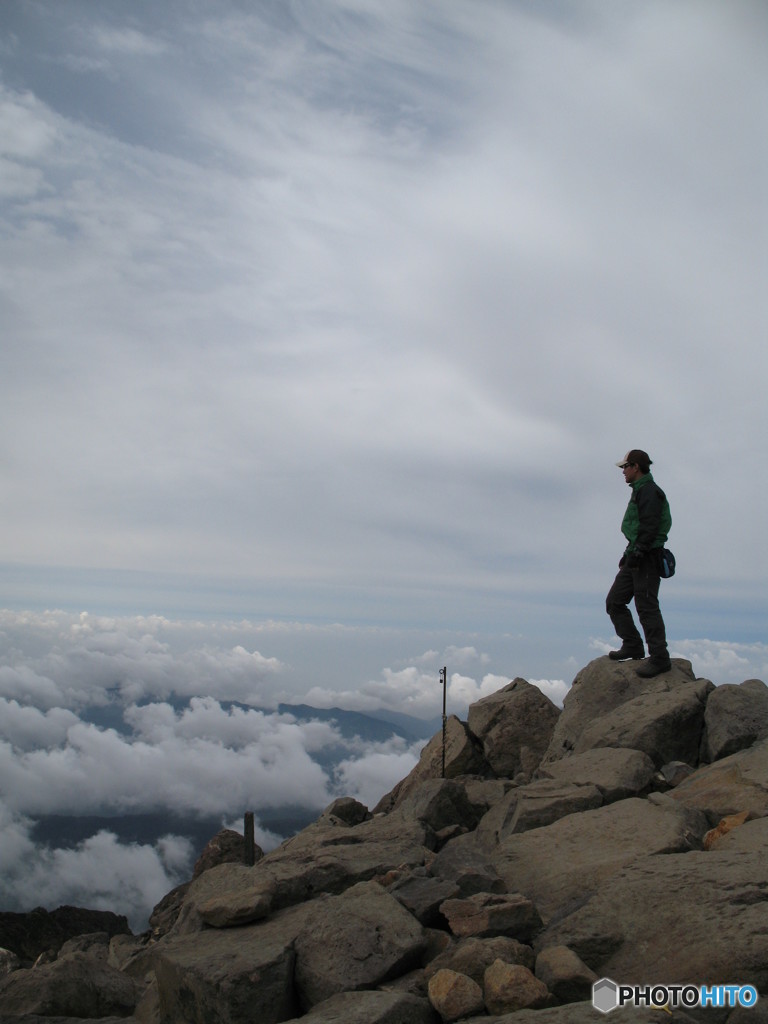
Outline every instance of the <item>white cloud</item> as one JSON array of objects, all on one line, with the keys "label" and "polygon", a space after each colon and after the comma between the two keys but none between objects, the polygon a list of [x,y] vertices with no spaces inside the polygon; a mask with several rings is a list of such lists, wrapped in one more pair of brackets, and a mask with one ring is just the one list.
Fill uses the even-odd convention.
[{"label": "white cloud", "polygon": [[562,707],[565,697],[570,689],[571,684],[559,679],[553,680],[533,678],[527,681],[536,686],[558,707]]},{"label": "white cloud", "polygon": [[161,617],[115,618],[57,613],[39,615],[0,611],[0,627],[10,635],[23,632],[25,655],[23,663],[0,666],[0,695],[30,699],[49,708],[58,703],[75,706],[106,703],[107,693],[117,691],[125,701],[137,701],[147,697],[210,695],[222,700],[236,700],[246,703],[272,703],[270,681],[283,670],[280,660],[236,644],[229,648],[209,643],[210,629],[205,638],[183,637],[183,630]]},{"label": "white cloud", "polygon": [[13,815],[0,803],[0,857],[4,866],[0,886],[0,900],[5,909],[25,910],[35,906],[57,907],[63,905],[85,906],[91,909],[107,910],[126,915],[134,932],[146,929],[150,911],[172,888],[191,877],[192,849],[188,840],[170,835],[161,839],[153,846],[142,844],[121,844],[113,833],[101,831],[72,848],[50,848],[35,845],[29,835],[29,822]]},{"label": "white cloud", "polygon": [[385,744],[371,744],[362,756],[347,759],[339,763],[334,774],[336,788],[341,795],[354,797],[371,810],[375,807],[379,800],[401,780],[406,777],[418,762],[420,753],[424,746],[423,742],[408,746],[400,740]]},{"label": "white cloud", "polygon": [[51,747],[65,741],[68,729],[79,721],[77,715],[63,708],[51,708],[44,712],[28,705],[23,706],[17,701],[0,698],[0,737],[12,742],[16,749],[23,750],[38,747]]},{"label": "white cloud", "polygon": [[671,656],[689,659],[697,676],[709,679],[717,685],[724,683],[740,683],[749,678],[768,679],[768,644],[762,643],[739,644],[702,639],[677,641],[670,650]]}]

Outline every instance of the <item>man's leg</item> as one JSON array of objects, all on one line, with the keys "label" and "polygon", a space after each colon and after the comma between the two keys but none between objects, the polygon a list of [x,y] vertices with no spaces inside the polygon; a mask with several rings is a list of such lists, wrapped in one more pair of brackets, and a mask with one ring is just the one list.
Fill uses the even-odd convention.
[{"label": "man's leg", "polygon": [[658,573],[655,558],[655,553],[651,552],[644,559],[635,576],[635,604],[640,622],[644,633],[653,668],[665,670],[671,666],[667,645],[665,626],[660,609],[658,597],[660,585],[660,577]]},{"label": "man's leg", "polygon": [[622,565],[606,598],[606,610],[613,624],[616,633],[622,642],[621,652],[612,652],[609,656],[619,660],[625,658],[642,658],[644,654],[643,641],[628,607],[629,603],[635,595],[633,571]]}]

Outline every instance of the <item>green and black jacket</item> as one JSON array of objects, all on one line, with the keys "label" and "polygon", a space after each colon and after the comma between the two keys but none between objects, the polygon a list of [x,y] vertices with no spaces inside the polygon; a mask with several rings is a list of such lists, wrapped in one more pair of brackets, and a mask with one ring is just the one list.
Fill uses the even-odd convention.
[{"label": "green and black jacket", "polygon": [[663,547],[666,543],[671,525],[671,512],[665,493],[655,482],[651,473],[647,473],[632,484],[632,494],[620,528],[628,542],[626,553],[634,551],[640,553]]}]

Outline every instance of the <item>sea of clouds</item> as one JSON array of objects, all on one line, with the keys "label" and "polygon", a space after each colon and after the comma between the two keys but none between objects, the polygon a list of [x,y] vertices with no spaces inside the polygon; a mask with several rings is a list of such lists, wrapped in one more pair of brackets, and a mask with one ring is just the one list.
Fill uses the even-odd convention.
[{"label": "sea of clouds", "polygon": [[[295,671],[285,660],[243,646],[242,639],[266,637],[250,624],[205,625],[153,617],[111,618],[61,612],[24,613],[0,611],[0,847],[0,909],[20,910],[67,903],[126,913],[134,927],[144,927],[150,910],[164,894],[190,875],[196,852],[189,838],[171,831],[153,843],[123,842],[106,826],[74,845],[58,846],[35,841],[35,824],[42,816],[113,816],[168,812],[169,817],[218,818],[222,825],[237,826],[245,810],[256,811],[258,843],[267,851],[284,838],[258,825],[266,811],[287,806],[323,809],[337,794],[352,795],[370,807],[416,764],[424,739],[413,742],[396,735],[382,742],[344,736],[333,721],[306,721],[277,706],[282,701],[365,711],[383,707],[431,719],[438,708],[438,652],[430,651],[402,670],[384,669],[381,678],[337,691],[305,682],[305,693],[297,693]],[[478,681],[458,671],[450,673],[447,694],[449,710],[465,713],[468,703],[501,687],[508,679],[488,673]],[[470,649],[449,651],[455,664],[485,661]]]},{"label": "sea of clouds", "polygon": [[[178,825],[179,819],[217,820],[219,827],[239,827],[245,810],[255,811],[257,842],[267,851],[285,838],[261,824],[271,811],[293,806],[319,811],[339,795],[351,795],[371,807],[416,765],[424,740],[398,736],[375,740],[345,734],[335,720],[311,720],[286,708],[284,703],[371,713],[384,709],[432,721],[440,711],[440,667],[448,661],[447,711],[464,718],[469,704],[503,687],[511,677],[488,670],[490,659],[472,646],[430,650],[372,678],[344,678],[345,630],[333,626],[339,686],[316,682],[305,652],[308,627],[243,623],[208,624],[139,616],[112,618],[55,611],[23,612],[0,612],[0,910],[21,910],[70,904],[126,913],[135,931],[144,928],[152,907],[174,886],[189,878],[198,849]],[[678,643],[672,654],[699,659],[694,669],[716,682],[739,681],[765,673],[767,647],[698,641]],[[39,840],[35,824],[49,816],[105,818],[149,814],[168,815],[169,831],[150,842],[122,840],[107,821],[72,843]],[[563,680],[532,680],[559,705],[569,688]],[[305,660],[299,668],[272,650],[300,649],[303,635]],[[605,653],[611,643],[593,641],[595,654]],[[328,631],[322,631],[317,642],[329,646]]]}]

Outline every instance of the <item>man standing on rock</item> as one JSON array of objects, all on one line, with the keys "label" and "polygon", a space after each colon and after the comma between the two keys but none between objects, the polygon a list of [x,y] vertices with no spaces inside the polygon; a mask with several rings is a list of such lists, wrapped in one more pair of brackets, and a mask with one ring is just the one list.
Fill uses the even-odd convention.
[{"label": "man standing on rock", "polygon": [[646,452],[633,448],[617,465],[623,472],[625,481],[633,490],[620,528],[628,543],[619,564],[619,571],[606,599],[606,610],[623,645],[608,655],[613,660],[644,659],[644,644],[628,606],[633,598],[650,656],[649,660],[636,669],[639,676],[651,678],[669,670],[671,665],[667,647],[665,626],[659,606],[658,594],[660,585],[659,554],[667,539],[671,523],[670,507],[665,494],[655,482],[650,471],[651,460]]}]

